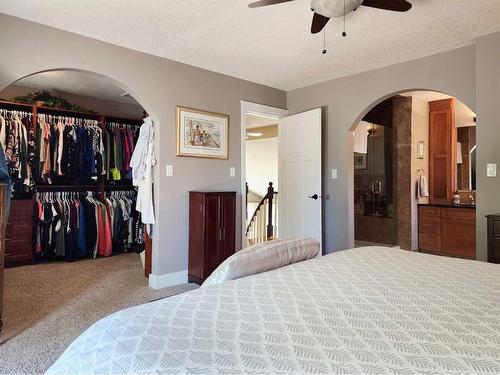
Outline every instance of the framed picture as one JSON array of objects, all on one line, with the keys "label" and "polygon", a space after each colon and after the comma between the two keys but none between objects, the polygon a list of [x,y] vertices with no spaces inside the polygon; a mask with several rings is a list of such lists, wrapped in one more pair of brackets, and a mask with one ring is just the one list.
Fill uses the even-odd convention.
[{"label": "framed picture", "polygon": [[228,115],[211,112],[185,107],[177,106],[176,117],[177,139],[177,156],[183,156],[224,159],[228,159],[228,133],[229,117]]},{"label": "framed picture", "polygon": [[358,153],[354,153],[354,169],[357,170],[363,169],[367,169],[367,154]]},{"label": "framed picture", "polygon": [[417,158],[420,159],[424,159],[425,157],[425,145],[424,141],[417,141]]}]

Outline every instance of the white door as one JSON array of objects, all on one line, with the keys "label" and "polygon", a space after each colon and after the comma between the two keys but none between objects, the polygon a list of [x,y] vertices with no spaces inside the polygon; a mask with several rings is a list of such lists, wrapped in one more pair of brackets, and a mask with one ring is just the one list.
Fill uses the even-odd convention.
[{"label": "white door", "polygon": [[313,237],[322,242],[322,143],[321,108],[320,108],[282,118],[279,122],[278,128],[279,138],[279,167],[278,171],[279,179],[278,199],[279,203],[278,228],[280,239],[303,237]]}]

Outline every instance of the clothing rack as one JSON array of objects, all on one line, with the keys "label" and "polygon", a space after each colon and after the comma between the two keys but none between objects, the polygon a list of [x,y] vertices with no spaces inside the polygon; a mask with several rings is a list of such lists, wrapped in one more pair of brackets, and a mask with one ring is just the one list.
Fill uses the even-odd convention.
[{"label": "clothing rack", "polygon": [[36,192],[34,199],[34,215],[35,219],[34,228],[34,250],[36,258],[41,261],[57,259],[64,259],[71,261],[81,258],[87,258],[106,257],[116,253],[131,251],[141,251],[144,246],[144,234],[141,223],[140,213],[135,210],[137,192],[131,190],[111,191],[102,196],[94,190],[81,190],[77,191],[54,191]]},{"label": "clothing rack", "polygon": [[[32,179],[28,193],[16,193],[17,200],[13,201],[14,210],[22,211],[25,219],[16,221],[9,221],[8,226],[9,233],[15,233],[27,230],[22,224],[28,222],[28,218],[32,218],[35,213],[34,206],[37,197],[69,197],[68,201],[82,199],[86,199],[87,195],[91,195],[97,201],[103,202],[108,198],[118,199],[120,195],[130,197],[136,194],[130,180],[116,181],[116,184],[109,184],[104,175],[98,177],[96,181],[88,180],[80,184],[76,181],[69,183],[64,183],[64,179],[52,179],[53,184],[44,183],[41,179],[34,184]],[[29,137],[36,142],[38,122],[38,115],[52,116],[63,119],[70,118],[76,119],[75,124],[80,120],[83,126],[85,120],[93,121],[95,126],[106,131],[106,121],[116,121],[128,124],[136,129],[144,122],[139,118],[131,119],[111,117],[101,113],[84,112],[46,107],[41,102],[30,104],[0,101],[0,114],[5,114],[9,111],[16,111],[27,115],[29,123],[25,122],[25,127]],[[7,241],[6,246],[7,251],[15,256],[16,262],[10,264],[29,264],[33,262],[32,234],[36,235],[34,228],[32,233],[27,233],[26,237],[20,242],[11,242]],[[32,168],[30,163],[30,170],[34,171],[34,175],[40,175],[36,168]],[[33,165],[40,165],[38,161]]]}]

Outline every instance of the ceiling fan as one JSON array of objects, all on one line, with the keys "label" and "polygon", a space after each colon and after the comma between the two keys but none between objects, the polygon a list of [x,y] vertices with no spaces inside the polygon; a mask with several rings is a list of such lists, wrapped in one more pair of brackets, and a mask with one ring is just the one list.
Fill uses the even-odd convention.
[{"label": "ceiling fan", "polygon": [[[411,9],[412,5],[411,3],[405,0],[311,0],[311,9],[314,13],[311,28],[311,33],[316,34],[323,30],[323,29],[331,18],[337,18],[344,17],[349,13],[356,10],[360,6],[364,6],[399,12],[405,12]],[[254,8],[282,3],[288,2],[294,0],[260,0],[249,4],[249,8]],[[342,36],[346,36],[345,31],[344,31]]]}]

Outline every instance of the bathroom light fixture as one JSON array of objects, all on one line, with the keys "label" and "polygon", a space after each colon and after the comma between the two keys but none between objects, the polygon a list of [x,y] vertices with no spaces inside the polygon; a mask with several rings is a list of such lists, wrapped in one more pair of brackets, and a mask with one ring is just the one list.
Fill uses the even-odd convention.
[{"label": "bathroom light fixture", "polygon": [[259,132],[250,132],[246,133],[247,136],[252,137],[259,137],[263,135],[263,133]]}]

